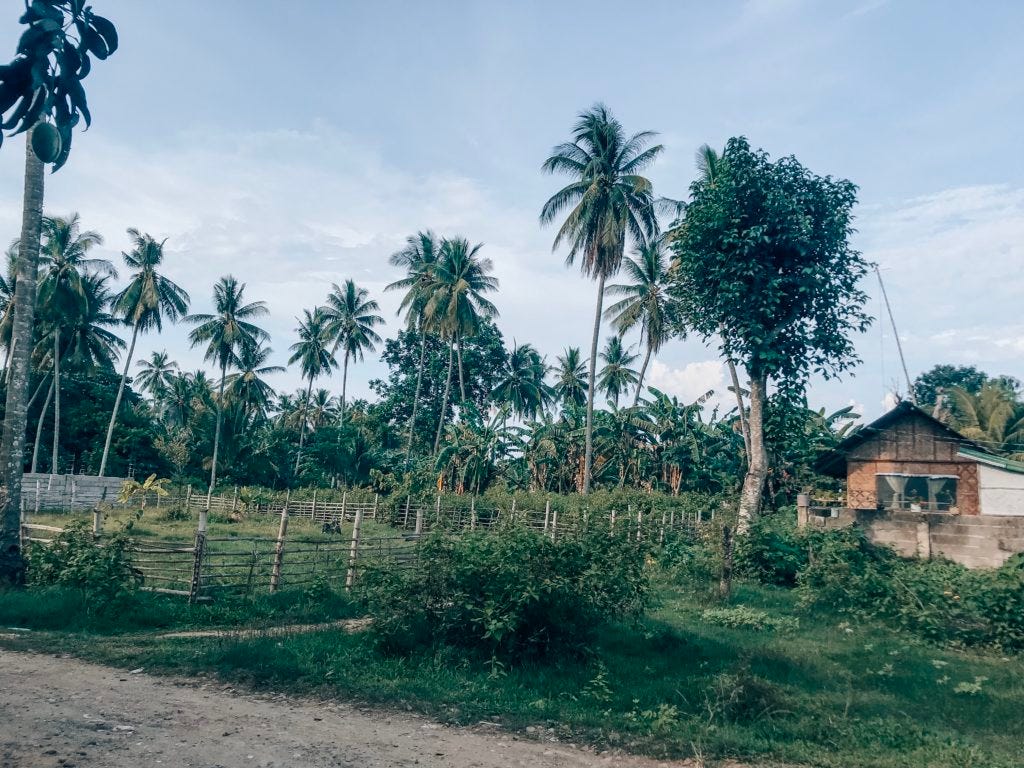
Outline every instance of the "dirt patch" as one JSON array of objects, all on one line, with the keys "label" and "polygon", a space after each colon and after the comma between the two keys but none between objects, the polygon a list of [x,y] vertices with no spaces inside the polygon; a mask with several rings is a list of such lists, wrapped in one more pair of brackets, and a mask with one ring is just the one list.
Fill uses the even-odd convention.
[{"label": "dirt patch", "polygon": [[257,628],[249,628],[234,630],[198,630],[163,633],[153,636],[160,639],[203,638],[224,638],[241,639],[282,636],[332,630],[339,630],[350,633],[361,631],[368,627],[371,621],[368,617],[357,619],[345,619],[314,624],[298,624]]},{"label": "dirt patch", "polygon": [[475,728],[451,728],[414,715],[364,710],[342,703],[303,700],[282,695],[254,695],[239,692],[220,682],[158,678],[103,667],[68,658],[0,650],[0,768],[133,768],[158,765],[187,768],[322,767],[380,768],[405,766],[423,768],[500,768],[515,766],[547,768],[694,766],[692,761],[664,763],[611,753],[598,754],[574,746],[516,737],[482,725]]}]

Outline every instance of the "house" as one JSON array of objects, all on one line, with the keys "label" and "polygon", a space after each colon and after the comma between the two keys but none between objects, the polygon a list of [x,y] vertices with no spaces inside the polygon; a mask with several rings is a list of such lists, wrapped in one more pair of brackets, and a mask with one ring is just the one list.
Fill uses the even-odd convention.
[{"label": "house", "polygon": [[852,510],[902,510],[959,514],[964,515],[1024,516],[1024,464],[1001,458],[944,424],[910,402],[903,401],[883,416],[849,436],[816,463],[817,471],[847,481],[846,507]]}]

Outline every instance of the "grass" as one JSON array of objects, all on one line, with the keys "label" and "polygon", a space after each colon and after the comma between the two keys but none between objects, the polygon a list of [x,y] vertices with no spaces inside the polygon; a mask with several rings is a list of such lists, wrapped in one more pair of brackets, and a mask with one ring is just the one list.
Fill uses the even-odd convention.
[{"label": "grass", "polygon": [[147,595],[131,610],[118,610],[115,622],[79,603],[67,592],[0,594],[0,626],[27,626],[40,630],[2,641],[9,646],[68,651],[105,663],[171,673],[209,673],[247,684],[415,709],[453,723],[498,722],[509,729],[550,728],[561,739],[622,748],[659,757],[701,755],[772,763],[857,768],[999,768],[1019,765],[1024,733],[1024,668],[1019,657],[935,647],[877,624],[850,625],[828,612],[807,613],[789,591],[738,583],[730,610],[712,603],[700,593],[662,580],[657,607],[640,622],[609,627],[585,656],[541,659],[507,669],[442,647],[410,657],[386,657],[375,651],[371,633],[349,635],[334,631],[275,638],[169,640],[138,633],[146,629],[316,620],[353,615],[358,607],[343,598],[315,589],[203,607]]}]

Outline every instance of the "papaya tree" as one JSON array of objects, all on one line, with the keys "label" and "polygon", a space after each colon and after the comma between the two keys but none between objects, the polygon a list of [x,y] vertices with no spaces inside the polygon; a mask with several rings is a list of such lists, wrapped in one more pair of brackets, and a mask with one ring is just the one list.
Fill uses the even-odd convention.
[{"label": "papaya tree", "polygon": [[26,27],[18,42],[14,60],[0,67],[0,146],[5,132],[9,135],[27,134],[22,226],[17,259],[17,277],[10,349],[10,367],[3,435],[0,445],[0,479],[8,491],[0,506],[0,581],[19,582],[24,569],[19,543],[19,512],[27,411],[27,399],[34,320],[36,277],[40,247],[44,190],[43,164],[51,163],[56,171],[66,163],[71,149],[73,130],[79,123],[89,126],[91,118],[82,81],[90,72],[92,59],[107,59],[119,46],[114,24],[93,12],[83,0],[25,0],[25,11],[18,21]]},{"label": "papaya tree", "polygon": [[858,362],[851,336],[866,329],[872,320],[864,311],[866,296],[860,285],[869,265],[849,244],[857,187],[850,181],[814,175],[791,156],[775,161],[741,137],[730,139],[723,154],[723,171],[713,182],[699,177],[692,185],[684,216],[669,237],[677,261],[673,291],[686,325],[707,339],[716,338],[725,357],[742,362],[750,377],[749,410],[750,454],[740,498],[738,531],[742,532],[759,513],[769,467],[764,428],[765,404],[770,383],[802,387],[813,373],[828,377],[838,375]]}]

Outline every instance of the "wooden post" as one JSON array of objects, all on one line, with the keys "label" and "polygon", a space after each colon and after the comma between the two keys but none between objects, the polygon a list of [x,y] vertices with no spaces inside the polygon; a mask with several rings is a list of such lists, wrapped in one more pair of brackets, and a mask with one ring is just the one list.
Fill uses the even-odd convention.
[{"label": "wooden post", "polygon": [[41,487],[40,482],[37,478],[35,486],[35,506],[34,510],[36,515],[38,516],[40,509]]},{"label": "wooden post", "polygon": [[669,527],[670,529],[674,528],[674,514],[675,510],[673,507],[670,511]]},{"label": "wooden post", "polygon": [[723,547],[723,555],[721,575],[719,587],[719,594],[722,600],[728,600],[731,595],[731,585],[733,562],[733,533],[731,528],[727,525],[722,527]]},{"label": "wooden post", "polygon": [[416,512],[415,527],[415,533],[418,537],[422,533],[423,527],[423,509],[422,505],[417,508]]},{"label": "wooden post", "polygon": [[610,514],[610,524],[609,535],[612,536],[614,535],[615,526],[616,522],[616,511],[613,507]]},{"label": "wooden post", "polygon": [[343,494],[341,512],[341,522],[344,523],[345,522],[347,507],[347,489],[343,490]]},{"label": "wooden post", "polygon": [[317,493],[317,489],[314,489],[313,494],[310,513],[310,517],[311,521],[315,521],[316,517],[316,509]]},{"label": "wooden post", "polygon": [[641,508],[638,508],[636,521],[637,519],[636,541],[640,542],[641,538],[642,518],[642,512]]},{"label": "wooden post", "polygon": [[516,500],[514,496],[513,496],[511,504],[510,516],[510,520],[514,525],[516,514]]},{"label": "wooden post", "polygon": [[552,542],[556,541],[557,534],[558,516],[558,512],[556,508],[552,513],[551,527],[551,531],[550,533]]},{"label": "wooden post", "polygon": [[71,485],[70,506],[69,511],[73,513],[76,499],[77,484],[73,477],[71,480]]},{"label": "wooden post", "polygon": [[202,561],[205,553],[206,537],[208,518],[208,510],[200,509],[195,539],[193,567],[189,593],[189,604],[195,603],[200,595],[202,583]]},{"label": "wooden post", "polygon": [[93,508],[93,533],[94,537],[99,537],[102,532],[102,514],[97,504],[97,506]]},{"label": "wooden post", "polygon": [[475,530],[477,520],[475,508],[475,496],[471,496],[470,519],[470,529],[471,531]]},{"label": "wooden post", "polygon": [[285,539],[287,532],[289,512],[290,489],[286,495],[286,500],[282,509],[278,535],[275,545],[275,550],[270,585],[270,590],[272,593],[278,591],[281,581]]},{"label": "wooden post", "polygon": [[353,527],[348,568],[345,585],[346,591],[351,591],[354,581],[360,535],[360,531],[363,514],[362,506],[357,506],[355,513]]},{"label": "wooden post", "polygon": [[439,493],[436,497],[435,508],[435,524],[440,526],[441,520],[440,506],[441,498]]},{"label": "wooden post", "polygon": [[797,495],[797,524],[798,528],[805,528],[809,521],[809,516],[810,498],[808,494],[802,493]]},{"label": "wooden post", "polygon": [[550,507],[550,499],[546,499],[545,514],[543,527],[543,531],[546,533],[549,527],[549,522],[551,510]]},{"label": "wooden post", "polygon": [[185,504],[185,508],[186,516],[190,516],[190,504],[192,493],[192,487],[190,484],[187,489]]},{"label": "wooden post", "polygon": [[376,522],[378,512],[378,508],[379,494],[375,493],[374,498],[371,518]]},{"label": "wooden post", "polygon": [[407,497],[402,527],[404,529],[408,527],[409,516],[410,512],[410,508],[411,496],[407,494]]},{"label": "wooden post", "polygon": [[238,496],[239,490],[237,484],[233,490],[233,495],[231,507],[231,513],[234,514],[237,510],[237,506]]}]

